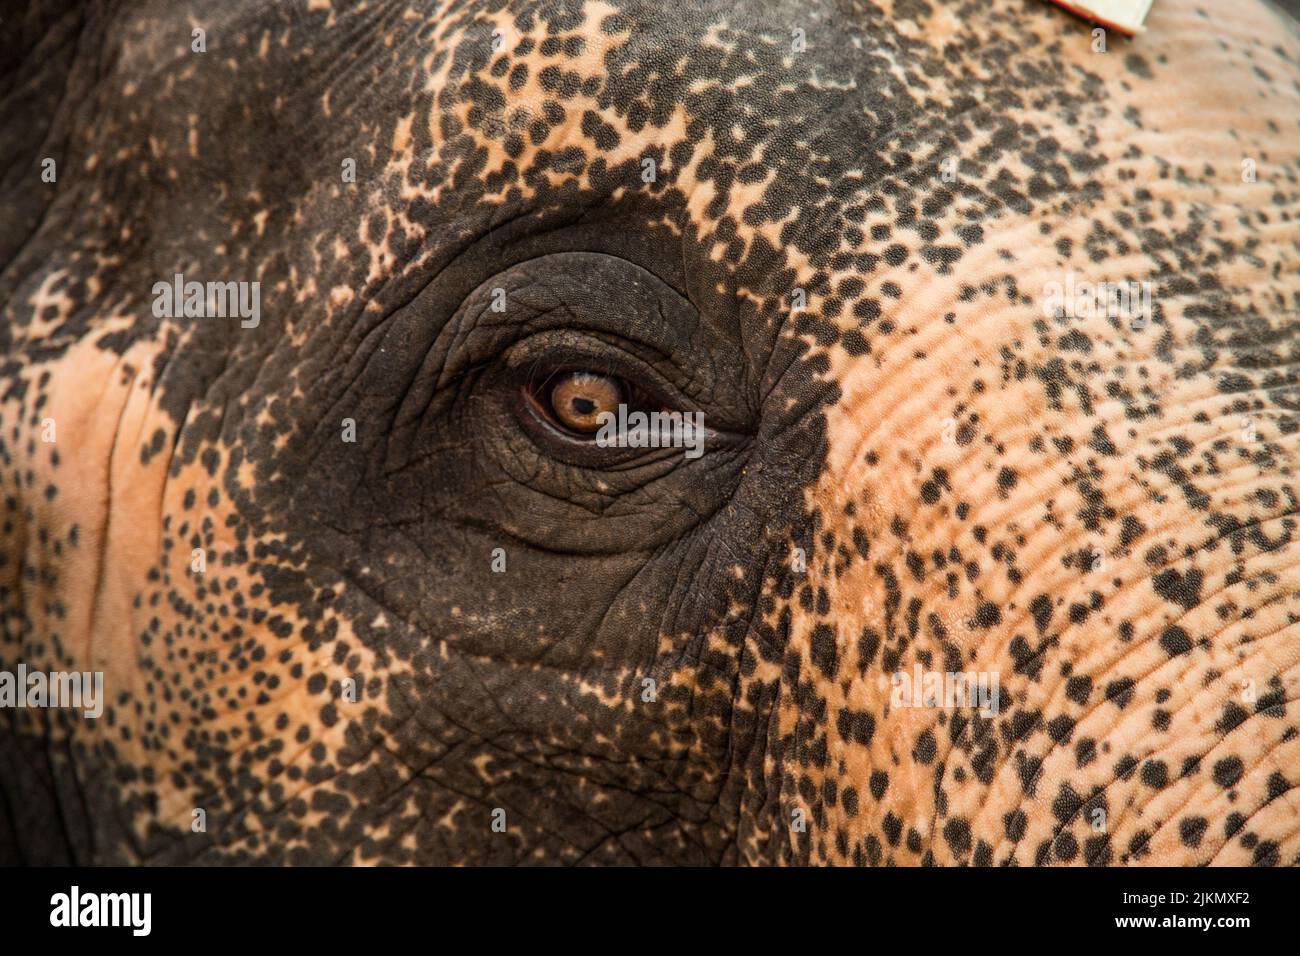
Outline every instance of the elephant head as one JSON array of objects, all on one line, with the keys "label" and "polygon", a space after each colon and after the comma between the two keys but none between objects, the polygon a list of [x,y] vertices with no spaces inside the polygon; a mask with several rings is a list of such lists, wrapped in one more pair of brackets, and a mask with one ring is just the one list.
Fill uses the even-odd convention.
[{"label": "elephant head", "polygon": [[103,714],[13,706],[0,710],[0,848],[7,860],[96,862],[1093,864],[1294,863],[1300,853],[1296,712],[1300,649],[1296,458],[1300,360],[1300,42],[1293,22],[1267,5],[1162,0],[1136,40],[1099,30],[1046,3],[475,0],[69,4],[43,0],[5,19],[4,206],[0,238],[1,663],[5,671],[103,674]]}]

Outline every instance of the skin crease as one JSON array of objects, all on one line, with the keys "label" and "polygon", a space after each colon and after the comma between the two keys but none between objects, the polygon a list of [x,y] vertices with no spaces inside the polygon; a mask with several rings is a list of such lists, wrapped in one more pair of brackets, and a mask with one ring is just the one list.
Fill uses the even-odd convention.
[{"label": "skin crease", "polygon": [[[109,703],[97,722],[58,711],[0,711],[0,862],[791,864],[1293,864],[1300,860],[1297,404],[1300,400],[1300,41],[1293,21],[1266,4],[1159,0],[1141,37],[1094,52],[1089,25],[1042,2],[721,3],[223,2],[220,13],[170,1],[134,5],[37,3],[5,17],[3,125],[5,208],[0,234],[0,667],[103,670]],[[594,449],[563,438],[519,401],[530,374],[571,369],[615,375],[712,429],[698,460],[673,449]],[[188,279],[261,282],[261,320],[155,318],[150,289],[179,271]],[[997,673],[1001,709],[890,706],[889,674],[915,668]],[[1152,282],[1151,325],[1045,313],[1045,284],[1076,280]],[[38,181],[43,157],[57,159],[57,183]]]}]

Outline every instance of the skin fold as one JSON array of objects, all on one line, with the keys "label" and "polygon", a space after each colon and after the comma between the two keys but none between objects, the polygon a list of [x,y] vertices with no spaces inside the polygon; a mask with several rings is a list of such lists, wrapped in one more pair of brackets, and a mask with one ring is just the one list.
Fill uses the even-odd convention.
[{"label": "skin fold", "polygon": [[[0,863],[1292,865],[1300,859],[1300,544],[1296,539],[1300,316],[1300,43],[1293,18],[1262,1],[1156,0],[1143,35],[1096,43],[1089,24],[1038,0],[462,2],[306,0],[71,4],[38,0],[1,15],[0,183],[0,667],[103,672],[106,709],[93,721],[66,710],[0,709]],[[600,448],[554,429],[529,401],[531,382],[572,369],[632,384],[657,406],[704,415],[705,450]],[[175,276],[260,284],[260,319],[158,316],[152,289]],[[1044,304],[1048,289],[1067,282],[1150,282],[1149,322]],[[904,707],[895,674],[995,675],[996,713],[957,701]]]}]

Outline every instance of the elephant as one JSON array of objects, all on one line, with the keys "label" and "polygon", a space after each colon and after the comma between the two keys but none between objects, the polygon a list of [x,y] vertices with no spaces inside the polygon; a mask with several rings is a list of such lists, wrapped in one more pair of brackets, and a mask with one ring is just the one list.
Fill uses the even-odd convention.
[{"label": "elephant", "polygon": [[955,0],[276,0],[32,1],[3,15],[0,441],[0,861],[30,864],[1282,866],[1300,862],[1300,547],[1296,527],[1300,336],[1300,34],[1293,16],[1265,1],[1160,0],[1132,38],[1041,0],[988,5]]}]

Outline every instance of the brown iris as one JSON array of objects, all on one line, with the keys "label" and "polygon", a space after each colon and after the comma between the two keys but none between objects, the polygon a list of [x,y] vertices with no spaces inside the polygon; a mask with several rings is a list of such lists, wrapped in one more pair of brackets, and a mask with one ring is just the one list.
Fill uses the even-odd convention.
[{"label": "brown iris", "polygon": [[557,424],[574,432],[585,434],[595,433],[601,426],[600,416],[605,413],[617,414],[618,406],[625,401],[624,389],[617,379],[591,372],[578,371],[560,374],[549,385],[549,410]]}]

